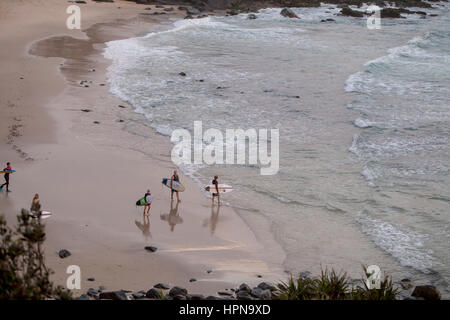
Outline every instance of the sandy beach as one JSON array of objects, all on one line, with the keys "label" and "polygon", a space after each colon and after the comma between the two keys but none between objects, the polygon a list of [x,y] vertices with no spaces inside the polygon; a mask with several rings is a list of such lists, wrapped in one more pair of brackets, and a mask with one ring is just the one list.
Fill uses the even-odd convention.
[{"label": "sandy beach", "polygon": [[[109,93],[106,70],[110,62],[102,57],[103,42],[142,35],[167,28],[184,15],[176,9],[166,15],[151,15],[157,8],[124,1],[80,4],[82,15],[81,31],[66,29],[66,7],[73,3],[51,0],[13,1],[5,0],[0,3],[0,122],[0,162],[9,161],[17,172],[11,176],[11,194],[0,194],[0,210],[13,225],[21,208],[29,208],[34,193],[39,193],[44,210],[52,211],[53,216],[46,221],[46,262],[55,272],[52,277],[56,284],[66,285],[68,265],[78,265],[81,269],[81,290],[73,292],[75,296],[92,287],[104,286],[108,289],[147,290],[159,281],[182,286],[195,293],[214,294],[225,288],[231,288],[244,281],[252,285],[262,281],[283,279],[283,272],[278,267],[285,255],[273,239],[257,239],[240,217],[230,207],[211,208],[210,199],[203,194],[195,181],[181,175],[186,189],[177,208],[175,202],[171,205],[169,190],[161,185],[161,178],[170,175],[175,167],[170,160],[171,145],[166,137],[159,135],[146,124],[142,116],[133,112],[131,107]],[[154,198],[149,222],[143,221],[142,210],[133,204],[150,188]],[[56,252],[65,248],[73,254],[62,260]],[[150,155],[140,152],[142,145],[159,151]],[[143,249],[149,245],[159,248],[154,254]],[[132,128],[140,137],[124,131],[124,127]],[[94,283],[86,280],[91,277],[95,278]]]}]

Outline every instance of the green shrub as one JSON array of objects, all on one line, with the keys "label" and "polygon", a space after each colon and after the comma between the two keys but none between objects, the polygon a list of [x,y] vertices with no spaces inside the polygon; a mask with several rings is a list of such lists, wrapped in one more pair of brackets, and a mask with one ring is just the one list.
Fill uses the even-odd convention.
[{"label": "green shrub", "polygon": [[[386,275],[380,283],[380,288],[378,289],[373,288],[369,289],[364,279],[362,280],[363,286],[359,286],[352,289],[351,294],[351,299],[356,300],[396,300],[397,295],[398,293],[398,289],[393,287],[392,278]],[[363,269],[367,279],[371,275],[367,271],[367,267],[363,266]]]},{"label": "green shrub", "polygon": [[71,299],[71,293],[60,286],[55,287],[49,278],[52,271],[45,266],[42,246],[45,240],[45,226],[41,223],[40,218],[36,219],[32,219],[28,211],[23,209],[21,213],[17,218],[19,223],[14,231],[8,226],[4,216],[0,216],[0,300],[10,299],[11,300],[21,299],[30,300],[53,299]]},{"label": "green shrub", "polygon": [[329,271],[326,269],[321,271],[321,276],[314,281],[317,298],[324,300],[338,300],[345,299],[347,294],[349,290],[348,282],[348,278],[346,273],[341,274],[337,274],[334,270]]},{"label": "green shrub", "polygon": [[[291,276],[287,282],[280,281],[277,285],[277,290],[274,295],[274,299],[283,300],[374,300],[395,300],[398,293],[398,289],[394,288],[390,277],[386,276],[380,283],[380,289],[368,289],[365,279],[361,279],[363,286],[352,287],[346,273],[336,273],[333,268],[330,270],[326,269],[321,271],[321,275],[313,279],[306,277],[299,276],[296,280]],[[367,268],[363,266],[366,278],[370,276],[367,272]]]},{"label": "green shrub", "polygon": [[300,277],[295,281],[292,276],[291,276],[287,283],[281,282],[277,285],[278,289],[276,295],[278,300],[309,300],[313,298],[315,293],[314,281],[306,277]]}]

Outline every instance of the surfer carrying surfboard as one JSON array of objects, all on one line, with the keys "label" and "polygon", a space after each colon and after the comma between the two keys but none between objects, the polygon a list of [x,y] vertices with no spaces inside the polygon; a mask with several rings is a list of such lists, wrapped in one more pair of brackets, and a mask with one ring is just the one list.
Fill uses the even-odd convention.
[{"label": "surfer carrying surfboard", "polygon": [[212,193],[212,205],[214,205],[214,200],[217,195],[218,201],[218,205],[220,205],[220,194],[219,189],[218,176],[216,175],[212,181],[212,185],[214,185],[216,193]]},{"label": "surfer carrying surfboard", "polygon": [[[0,186],[0,191],[4,188],[2,187],[6,185],[6,190],[7,192],[11,192],[11,190],[9,190],[9,177],[10,173],[6,172],[4,175],[5,183]],[[8,161],[7,166],[3,171],[12,171],[12,169],[10,165],[10,161],[9,163]]]},{"label": "surfer carrying surfboard", "polygon": [[145,215],[147,209],[147,215],[149,215],[150,214],[151,204],[153,196],[151,194],[150,190],[148,189],[144,196],[145,201],[144,210],[143,214]]},{"label": "surfer carrying surfboard", "polygon": [[35,194],[34,198],[33,198],[30,210],[31,212],[35,212],[35,213],[39,212],[41,207],[39,199],[39,195],[37,194]]},{"label": "surfer carrying surfboard", "polygon": [[170,181],[171,196],[171,200],[173,200],[173,196],[174,192],[176,193],[177,197],[177,201],[179,202],[181,201],[179,197],[179,192],[177,190],[173,189],[173,183],[174,181],[180,183],[180,180],[178,175],[177,170],[174,170],[174,172]]}]

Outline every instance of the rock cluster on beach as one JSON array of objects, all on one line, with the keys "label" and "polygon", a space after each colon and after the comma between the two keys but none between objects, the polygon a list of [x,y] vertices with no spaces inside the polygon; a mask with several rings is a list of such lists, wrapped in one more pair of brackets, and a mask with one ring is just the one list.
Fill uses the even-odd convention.
[{"label": "rock cluster on beach", "polygon": [[[268,282],[261,282],[256,287],[252,287],[243,282],[238,288],[234,288],[218,291],[216,296],[207,296],[200,294],[190,293],[186,288],[179,286],[172,287],[167,284],[159,283],[147,290],[142,290],[134,292],[128,290],[106,291],[102,285],[97,289],[89,288],[87,292],[79,296],[77,300],[239,300],[243,301],[260,300],[269,300],[276,299],[279,293],[276,286]],[[441,293],[434,286],[428,285],[423,285],[417,286],[412,290],[413,286],[408,278],[400,281],[401,287],[404,291],[398,295],[398,299],[409,300],[441,300]],[[307,278],[309,273],[304,273]]]},{"label": "rock cluster on beach", "polygon": [[262,282],[257,286],[252,288],[248,285],[244,283],[237,288],[228,289],[217,292],[217,296],[207,296],[200,294],[189,293],[187,289],[180,286],[176,286],[170,287],[169,285],[162,283],[158,283],[146,291],[144,289],[137,292],[132,292],[128,290],[106,291],[104,287],[100,287],[97,289],[89,288],[87,292],[79,296],[78,300],[158,300],[271,300],[276,294],[276,286],[266,282]]}]

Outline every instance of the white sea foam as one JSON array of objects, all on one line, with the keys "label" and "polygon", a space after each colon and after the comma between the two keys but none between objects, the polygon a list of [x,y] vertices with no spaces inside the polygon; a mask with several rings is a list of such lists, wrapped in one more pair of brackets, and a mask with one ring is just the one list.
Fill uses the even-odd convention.
[{"label": "white sea foam", "polygon": [[369,121],[368,120],[364,120],[359,118],[353,121],[354,125],[360,128],[366,128],[371,127],[371,125]]},{"label": "white sea foam", "polygon": [[429,239],[429,236],[420,233],[406,227],[397,225],[371,217],[367,212],[361,212],[356,216],[362,227],[362,231],[371,237],[375,244],[399,260],[402,265],[412,267],[425,273],[429,273],[435,260],[433,256],[433,251],[424,247],[424,243]]}]

